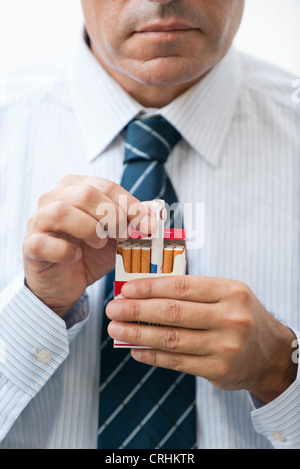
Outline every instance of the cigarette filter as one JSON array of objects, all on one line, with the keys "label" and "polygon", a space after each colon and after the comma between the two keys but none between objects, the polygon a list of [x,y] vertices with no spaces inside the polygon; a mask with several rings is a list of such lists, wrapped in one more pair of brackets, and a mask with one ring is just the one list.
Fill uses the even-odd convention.
[{"label": "cigarette filter", "polygon": [[174,245],[174,258],[178,255],[183,253],[184,249],[184,247],[180,245],[176,245],[175,247]]},{"label": "cigarette filter", "polygon": [[163,273],[172,273],[173,269],[173,252],[174,250],[173,246],[166,246],[165,248],[164,246],[163,263]]},{"label": "cigarette filter", "polygon": [[151,262],[151,246],[143,246],[142,249],[141,254],[142,252],[141,259],[141,273],[150,273],[151,267],[150,268]]},{"label": "cigarette filter", "polygon": [[134,244],[132,247],[132,257],[131,272],[134,273],[140,273],[141,271],[141,246],[139,245]]},{"label": "cigarette filter", "polygon": [[132,258],[131,260],[132,254],[131,255],[132,250],[131,247],[126,245],[122,247],[122,255],[123,259],[124,271],[128,273],[131,273],[132,265]]},{"label": "cigarette filter", "polygon": [[117,254],[123,255],[122,254],[122,252],[123,244],[119,243],[117,246]]}]

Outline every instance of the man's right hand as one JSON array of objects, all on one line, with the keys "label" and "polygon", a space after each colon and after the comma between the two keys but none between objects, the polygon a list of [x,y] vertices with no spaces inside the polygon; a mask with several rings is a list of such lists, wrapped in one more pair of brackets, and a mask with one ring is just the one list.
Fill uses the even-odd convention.
[{"label": "man's right hand", "polygon": [[[140,202],[118,185],[110,181],[104,179],[85,176],[65,176],[54,189],[40,197],[37,212],[29,220],[27,233],[24,240],[23,249],[26,285],[35,295],[58,315],[62,318],[79,299],[87,287],[109,272],[114,268],[116,241],[129,238],[128,226],[132,223],[134,228],[150,234],[154,222],[150,216],[147,205]],[[139,219],[140,223],[136,224]]]}]

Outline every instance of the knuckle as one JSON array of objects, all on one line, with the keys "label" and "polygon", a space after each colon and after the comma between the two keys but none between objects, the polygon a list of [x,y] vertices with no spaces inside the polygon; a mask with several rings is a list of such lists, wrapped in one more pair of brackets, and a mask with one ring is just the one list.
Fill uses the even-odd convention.
[{"label": "knuckle", "polygon": [[53,220],[60,220],[64,218],[67,212],[67,210],[65,204],[61,201],[55,201],[49,208],[49,218]]},{"label": "knuckle", "polygon": [[32,236],[27,242],[27,247],[25,244],[25,250],[28,250],[29,255],[34,258],[38,259],[43,251],[44,246],[45,242],[45,235],[40,234],[38,235]]},{"label": "knuckle", "polygon": [[169,368],[174,370],[177,371],[181,371],[183,368],[183,360],[181,356],[176,354],[171,354],[169,361]]},{"label": "knuckle", "polygon": [[134,301],[131,305],[131,309],[133,317],[133,321],[135,321],[139,322],[141,317],[141,311],[140,306],[138,302]]},{"label": "knuckle", "polygon": [[233,357],[237,356],[242,352],[243,346],[243,342],[240,338],[236,337],[229,340],[227,340],[223,341],[223,343],[221,347],[223,356]]},{"label": "knuckle", "polygon": [[29,231],[34,228],[36,221],[36,214],[33,215],[32,214],[28,220],[27,225],[27,230]]},{"label": "knuckle", "polygon": [[62,261],[66,261],[74,258],[74,252],[72,248],[70,247],[69,243],[67,243],[61,246],[59,252],[57,252],[58,259],[62,262]]},{"label": "knuckle", "polygon": [[231,288],[231,294],[240,302],[245,302],[247,303],[249,299],[251,294],[251,290],[250,289],[245,283],[237,281],[236,281],[232,283]]},{"label": "knuckle", "polygon": [[177,350],[179,346],[180,341],[178,331],[174,328],[170,328],[166,330],[162,340],[163,342],[163,348],[164,348],[168,350]]},{"label": "knuckle", "polygon": [[222,383],[229,378],[230,368],[228,362],[225,360],[217,360],[219,361],[215,364],[214,371],[214,378],[220,383]]},{"label": "knuckle", "polygon": [[178,324],[181,322],[182,314],[180,303],[180,302],[173,300],[166,302],[164,314],[167,322],[173,324]]},{"label": "knuckle", "polygon": [[107,179],[101,178],[100,182],[101,184],[101,190],[108,196],[114,191],[117,186],[117,184]]},{"label": "knuckle", "polygon": [[144,282],[140,284],[136,285],[137,291],[138,293],[143,294],[144,297],[151,298],[153,297],[153,286],[151,280],[152,279],[145,279],[145,282]]},{"label": "knuckle", "polygon": [[152,352],[151,359],[152,357],[151,362],[152,366],[159,366],[158,354],[156,350],[153,350]]},{"label": "knuckle", "polygon": [[38,200],[38,207],[41,207],[49,203],[53,196],[53,191],[50,191],[46,192],[41,195],[40,196]]},{"label": "knuckle", "polygon": [[136,326],[135,328],[134,335],[134,340],[138,345],[142,338],[142,328],[140,326]]},{"label": "knuckle", "polygon": [[241,303],[245,305],[249,305],[251,297],[251,291],[249,287],[246,285],[244,284],[240,285],[240,286],[238,290],[238,296]]},{"label": "knuckle", "polygon": [[185,296],[188,292],[189,288],[189,282],[187,276],[180,276],[176,278],[175,277],[173,286],[174,290],[174,293],[180,297],[181,297]]},{"label": "knuckle", "polygon": [[251,314],[247,312],[242,313],[244,314],[240,314],[236,320],[237,327],[242,330],[245,331],[247,331],[254,327],[254,322],[253,318]]},{"label": "knuckle", "polygon": [[90,185],[83,185],[85,186],[81,186],[79,190],[79,197],[83,204],[90,204],[94,202],[95,200],[96,188]]},{"label": "knuckle", "polygon": [[246,331],[250,330],[254,325],[253,317],[252,316],[248,310],[244,309],[242,309],[234,308],[234,309],[230,311],[227,317],[228,324],[233,330]]}]

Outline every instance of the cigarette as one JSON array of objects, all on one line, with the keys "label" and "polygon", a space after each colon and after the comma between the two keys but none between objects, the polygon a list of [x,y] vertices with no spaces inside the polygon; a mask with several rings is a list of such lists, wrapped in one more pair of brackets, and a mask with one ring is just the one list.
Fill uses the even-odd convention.
[{"label": "cigarette", "polygon": [[131,273],[132,259],[131,260],[132,254],[131,255],[132,250],[131,247],[126,245],[122,247],[122,255],[123,259],[124,271],[127,273]]},{"label": "cigarette", "polygon": [[173,246],[167,246],[164,248],[163,261],[163,273],[172,273],[173,269],[173,253],[174,249]]},{"label": "cigarette", "polygon": [[122,251],[123,245],[122,244],[118,244],[117,249],[117,254],[118,254],[122,255]]},{"label": "cigarette", "polygon": [[151,273],[162,273],[163,261],[164,234],[165,205],[165,202],[162,200],[153,200],[153,215],[155,216],[157,223],[157,230],[153,233],[151,247],[152,247],[151,254]]},{"label": "cigarette", "polygon": [[175,257],[178,255],[182,254],[184,251],[184,247],[180,245],[176,245],[175,247],[174,245],[174,260],[175,262]]},{"label": "cigarette", "polygon": [[141,271],[141,246],[139,245],[133,245],[132,248],[132,257],[131,272],[134,273],[140,273]]},{"label": "cigarette", "polygon": [[183,250],[184,252],[184,247],[180,245],[176,245],[175,247],[174,245],[174,257],[179,254],[182,254]]},{"label": "cigarette", "polygon": [[141,256],[141,273],[150,273],[151,255],[151,246],[144,246],[142,247]]}]

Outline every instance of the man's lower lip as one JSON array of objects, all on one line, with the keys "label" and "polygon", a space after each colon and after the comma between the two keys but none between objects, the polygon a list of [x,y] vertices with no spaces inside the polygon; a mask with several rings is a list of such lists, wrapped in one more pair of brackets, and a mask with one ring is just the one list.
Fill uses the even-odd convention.
[{"label": "man's lower lip", "polygon": [[172,30],[164,30],[144,31],[138,31],[137,34],[147,37],[168,37],[178,35],[187,34],[187,33],[195,31],[195,29],[176,29]]}]

